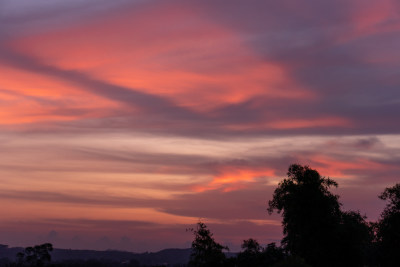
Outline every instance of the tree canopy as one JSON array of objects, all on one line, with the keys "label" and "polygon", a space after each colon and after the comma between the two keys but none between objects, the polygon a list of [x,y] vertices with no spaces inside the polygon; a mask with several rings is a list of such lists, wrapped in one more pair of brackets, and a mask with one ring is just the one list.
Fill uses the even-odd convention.
[{"label": "tree canopy", "polygon": [[383,192],[379,197],[381,200],[387,201],[387,205],[381,215],[379,220],[376,225],[376,237],[380,253],[379,261],[385,266],[398,266],[400,259],[400,183],[399,183],[392,187],[386,188]]},{"label": "tree canopy", "polygon": [[339,222],[340,214],[340,204],[338,201],[338,197],[329,191],[330,187],[338,187],[336,182],[328,178],[321,177],[317,171],[305,166],[294,164],[289,167],[287,174],[288,178],[283,180],[274,191],[273,198],[269,203],[268,211],[270,214],[277,209],[278,214],[282,212],[283,221],[282,221],[284,237],[282,243],[286,249],[294,255],[300,256],[307,260],[310,264],[322,266],[325,261],[331,262],[335,257],[335,253],[331,249],[332,243],[336,243],[336,235],[332,231]]},{"label": "tree canopy", "polygon": [[24,249],[24,251],[17,254],[18,265],[20,266],[24,266],[41,267],[46,265],[50,263],[51,259],[51,257],[50,253],[53,249],[53,248],[52,244],[48,243],[46,243],[41,245],[37,245],[33,247],[28,247]]},{"label": "tree canopy", "polygon": [[243,241],[242,247],[243,251],[238,254],[237,259],[237,267],[246,267],[250,266],[255,267],[259,267],[272,266],[277,263],[284,260],[286,256],[282,248],[278,247],[273,243],[268,244],[265,248],[260,245],[257,240],[251,238]]},{"label": "tree canopy", "polygon": [[192,253],[190,257],[189,266],[194,267],[212,267],[223,266],[225,259],[226,259],[223,250],[228,250],[228,247],[222,245],[218,243],[214,240],[213,235],[204,223],[198,222],[196,229],[191,229],[193,232],[195,237],[192,243]]},{"label": "tree canopy", "polygon": [[[282,214],[283,219],[282,221],[284,237],[282,243],[285,249],[291,254],[305,259],[307,263],[316,266],[347,266],[343,263],[353,262],[357,266],[362,266],[363,262],[363,255],[364,244],[369,238],[370,231],[364,217],[357,212],[345,212],[341,211],[341,204],[338,196],[329,191],[339,185],[336,182],[329,178],[322,177],[317,171],[307,166],[303,166],[298,164],[294,164],[289,167],[286,178],[281,182],[275,190],[272,199],[268,204],[268,211],[270,214],[275,211]],[[350,248],[354,248],[363,251],[349,254],[345,252]]]}]

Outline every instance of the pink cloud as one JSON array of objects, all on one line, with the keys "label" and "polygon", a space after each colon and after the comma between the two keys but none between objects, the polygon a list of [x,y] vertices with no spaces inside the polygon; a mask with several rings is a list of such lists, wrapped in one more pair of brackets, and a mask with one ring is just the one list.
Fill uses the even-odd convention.
[{"label": "pink cloud", "polygon": [[254,96],[261,95],[283,98],[301,98],[312,97],[311,93],[292,82],[285,69],[273,63],[260,60],[258,56],[236,32],[211,20],[205,20],[205,14],[187,7],[161,5],[161,7],[146,7],[139,14],[135,8],[126,8],[121,12],[108,14],[93,21],[60,30],[14,39],[11,45],[20,52],[39,58],[46,64],[54,65],[61,69],[82,71],[96,78],[125,87],[138,88],[144,92],[166,96],[174,100],[177,104],[201,111],[228,103],[238,103]]}]

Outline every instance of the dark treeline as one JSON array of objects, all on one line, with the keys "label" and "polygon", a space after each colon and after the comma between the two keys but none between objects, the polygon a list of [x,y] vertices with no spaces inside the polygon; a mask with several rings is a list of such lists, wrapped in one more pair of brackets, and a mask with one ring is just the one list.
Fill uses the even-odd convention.
[{"label": "dark treeline", "polygon": [[18,254],[15,263],[5,259],[0,260],[0,266],[17,267],[33,267],[52,266],[56,267],[91,266],[109,267],[116,266],[136,267],[143,266],[232,267],[297,267],[303,267],[366,266],[387,267],[400,266],[400,183],[385,189],[378,197],[386,202],[386,206],[377,222],[367,222],[366,217],[358,211],[343,211],[338,195],[331,194],[330,188],[339,186],[336,182],[329,178],[322,177],[317,171],[306,166],[294,164],[288,168],[287,178],[280,182],[268,204],[267,210],[270,214],[276,212],[282,215],[283,237],[279,246],[272,242],[264,247],[259,244],[257,240],[252,238],[243,241],[241,253],[226,255],[229,248],[220,244],[215,241],[211,232],[203,222],[199,222],[195,229],[190,229],[194,235],[191,254],[188,264],[167,265],[167,263],[159,265],[146,265],[134,259],[129,261],[121,262],[106,260],[65,260],[61,262],[52,262],[50,253],[53,249],[51,243],[27,248]]},{"label": "dark treeline", "polygon": [[195,238],[192,244],[192,254],[188,266],[193,267],[233,266],[237,267],[257,266],[312,266],[316,267],[323,266],[329,267],[340,266],[400,266],[400,183],[385,189],[379,198],[387,202],[386,207],[377,222],[366,222],[366,216],[361,215],[359,211],[342,211],[338,195],[331,194],[330,189],[339,185],[331,179],[323,177],[315,170],[305,166],[294,164],[288,168],[287,178],[280,182],[268,204],[268,210],[269,214],[276,212],[282,214],[283,238],[279,247],[274,242],[262,248],[255,239],[245,240],[242,245],[243,251],[233,258],[226,258],[222,250],[227,250],[228,248],[216,243],[206,225],[200,222],[194,232]]},{"label": "dark treeline", "polygon": [[0,245],[0,267],[28,267],[32,266],[55,267],[78,267],[89,266],[110,267],[114,266],[129,267],[152,267],[157,266],[184,267],[189,260],[191,249],[167,249],[156,252],[151,252],[137,253],[113,250],[101,251],[87,250],[53,249],[52,244],[46,243],[46,244],[25,248],[10,248],[6,245]]}]

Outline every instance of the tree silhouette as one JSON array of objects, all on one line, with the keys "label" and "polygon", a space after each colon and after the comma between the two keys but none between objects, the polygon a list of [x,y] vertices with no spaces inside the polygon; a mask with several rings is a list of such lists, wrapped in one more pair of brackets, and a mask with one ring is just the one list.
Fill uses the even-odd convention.
[{"label": "tree silhouette", "polygon": [[272,266],[277,263],[284,260],[286,256],[283,249],[279,247],[277,247],[275,243],[271,243],[267,245],[268,246],[264,248],[254,239],[251,238],[247,240],[244,240],[242,246],[241,246],[244,251],[240,252],[237,257],[237,266],[240,267],[249,267],[247,266],[257,267]]},{"label": "tree silhouette", "polygon": [[337,246],[335,248],[337,255],[337,261],[341,262],[343,266],[365,266],[368,257],[367,252],[371,249],[371,245],[373,238],[373,232],[371,226],[365,221],[366,217],[361,215],[359,212],[351,211],[342,212],[341,217],[341,221],[337,230],[338,240]]},{"label": "tree silhouette", "polygon": [[254,239],[251,238],[247,240],[244,240],[242,245],[241,246],[244,251],[240,252],[237,257],[238,265],[240,267],[253,266],[255,267],[262,266],[262,262],[261,255],[263,251],[263,247]]},{"label": "tree silhouette", "polygon": [[48,243],[46,243],[41,245],[37,245],[33,247],[29,247],[25,248],[23,252],[21,252],[17,253],[17,262],[19,266],[24,266],[41,267],[46,265],[50,263],[51,259],[51,257],[50,253],[53,249],[53,248],[52,244]]},{"label": "tree silhouette", "polygon": [[264,265],[262,266],[272,266],[279,262],[283,261],[287,256],[283,248],[279,247],[276,246],[276,243],[271,243],[267,245],[267,247],[263,250],[262,257],[262,261]]},{"label": "tree silhouette", "polygon": [[188,266],[193,267],[212,267],[223,266],[226,258],[222,250],[229,250],[228,247],[223,246],[218,243],[214,241],[213,235],[204,223],[198,221],[196,230],[190,229],[194,234],[195,238],[192,244],[192,252]]},{"label": "tree silhouette", "polygon": [[400,182],[394,186],[385,189],[379,198],[388,202],[384,210],[381,215],[379,220],[376,225],[376,235],[380,252],[380,259],[379,259],[383,266],[398,266],[400,261]]},{"label": "tree silhouette", "polygon": [[341,211],[340,207],[339,196],[333,194],[329,191],[331,187],[338,187],[337,183],[331,179],[323,177],[314,169],[296,164],[291,164],[288,169],[287,178],[282,181],[274,191],[273,198],[269,203],[268,211],[270,214],[275,211],[282,214],[283,219],[282,223],[284,236],[282,243],[284,247],[291,255],[302,258],[309,264],[313,266],[364,266],[365,252],[371,240],[371,230],[364,217],[357,212],[352,211],[346,212]]},{"label": "tree silhouette", "polygon": [[328,266],[327,264],[335,262],[336,255],[333,249],[333,245],[337,243],[337,235],[332,231],[339,224],[341,213],[337,195],[333,195],[328,188],[338,186],[336,182],[328,178],[321,177],[317,171],[305,166],[294,164],[289,167],[287,174],[288,178],[283,180],[274,191],[273,198],[269,203],[268,211],[270,214],[276,209],[278,213],[282,212],[283,222],[282,220],[284,237],[282,243],[287,250],[292,254],[303,258],[310,264],[314,266]]},{"label": "tree silhouette", "polygon": [[296,256],[291,256],[289,257],[288,257],[284,260],[281,261],[276,264],[273,265],[273,267],[312,267],[304,261],[305,260],[301,258]]}]

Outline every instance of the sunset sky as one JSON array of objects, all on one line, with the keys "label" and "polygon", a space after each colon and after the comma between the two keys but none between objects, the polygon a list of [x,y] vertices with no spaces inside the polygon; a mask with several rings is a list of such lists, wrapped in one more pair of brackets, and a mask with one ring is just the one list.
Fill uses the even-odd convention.
[{"label": "sunset sky", "polygon": [[332,192],[340,195],[344,210],[358,210],[372,221],[377,219],[385,204],[376,195],[400,180],[400,2],[396,0],[275,1],[163,0],[0,0],[0,244],[22,247],[48,241],[61,248],[114,249],[142,252],[174,247],[188,248],[193,235],[185,230],[201,219],[209,226],[217,241],[237,252],[243,239],[254,238],[263,244],[280,241],[282,233],[280,216],[267,214],[267,203],[291,163],[306,164],[338,182],[340,187]]}]

